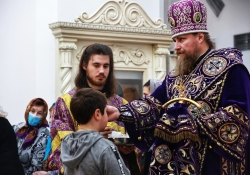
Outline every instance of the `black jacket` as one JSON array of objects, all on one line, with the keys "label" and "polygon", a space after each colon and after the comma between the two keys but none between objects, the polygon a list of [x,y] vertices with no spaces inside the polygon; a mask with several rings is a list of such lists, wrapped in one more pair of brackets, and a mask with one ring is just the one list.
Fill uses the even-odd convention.
[{"label": "black jacket", "polygon": [[3,175],[24,175],[24,171],[19,159],[17,145],[16,136],[12,127],[8,120],[6,118],[0,117],[0,174]]}]

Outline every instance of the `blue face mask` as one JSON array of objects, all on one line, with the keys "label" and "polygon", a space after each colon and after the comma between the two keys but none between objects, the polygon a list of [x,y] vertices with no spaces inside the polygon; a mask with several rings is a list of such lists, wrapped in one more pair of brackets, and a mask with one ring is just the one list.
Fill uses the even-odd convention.
[{"label": "blue face mask", "polygon": [[30,113],[29,112],[28,118],[28,122],[30,126],[38,126],[39,122],[40,124],[41,118],[38,117]]}]

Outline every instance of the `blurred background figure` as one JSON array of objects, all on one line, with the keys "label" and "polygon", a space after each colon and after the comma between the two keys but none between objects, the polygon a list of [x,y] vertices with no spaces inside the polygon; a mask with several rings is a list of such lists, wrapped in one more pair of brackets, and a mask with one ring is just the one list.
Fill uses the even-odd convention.
[{"label": "blurred background figure", "polygon": [[144,97],[149,95],[153,93],[157,88],[158,86],[162,84],[162,81],[158,79],[149,79],[143,86],[143,95]]},{"label": "blurred background figure", "polygon": [[48,107],[46,102],[41,98],[36,98],[31,100],[26,109],[24,117],[25,121],[13,126],[14,131],[16,134],[19,158],[22,164],[25,174],[26,175],[31,175],[33,172],[42,170],[42,165],[45,153],[47,141],[48,135],[49,137],[48,123],[46,119],[48,111]]},{"label": "blurred background figure", "polygon": [[129,102],[130,102],[136,99],[140,98],[139,92],[138,92],[137,88],[133,85],[125,88],[124,89],[123,94],[123,98],[127,100]]},{"label": "blurred background figure", "polygon": [[148,80],[143,86],[143,97],[150,95],[150,80]]},{"label": "blurred background figure", "polygon": [[54,102],[50,108],[49,109],[49,128],[51,128],[52,120],[53,120],[54,108],[56,103]]},{"label": "blurred background figure", "polygon": [[19,160],[18,154],[16,137],[12,127],[8,120],[6,119],[7,113],[3,111],[1,105],[0,108],[0,155],[0,174],[13,175],[24,175],[24,171],[22,167],[21,163]]}]

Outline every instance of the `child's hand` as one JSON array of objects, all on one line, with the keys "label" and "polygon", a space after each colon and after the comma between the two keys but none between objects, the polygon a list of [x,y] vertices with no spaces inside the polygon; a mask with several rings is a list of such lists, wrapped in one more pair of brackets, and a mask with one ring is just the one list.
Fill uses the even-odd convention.
[{"label": "child's hand", "polygon": [[108,137],[108,135],[112,133],[112,131],[110,127],[106,126],[103,132],[99,132],[103,135],[103,137],[107,139]]}]

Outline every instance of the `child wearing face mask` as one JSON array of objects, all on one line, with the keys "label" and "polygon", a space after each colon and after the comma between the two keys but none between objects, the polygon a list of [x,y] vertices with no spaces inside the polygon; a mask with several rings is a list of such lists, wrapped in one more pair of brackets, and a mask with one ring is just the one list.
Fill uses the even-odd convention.
[{"label": "child wearing face mask", "polygon": [[24,117],[25,121],[13,126],[14,131],[16,135],[19,159],[22,164],[25,174],[26,175],[31,175],[33,172],[41,170],[46,148],[47,142],[49,136],[48,123],[46,119],[48,108],[47,103],[41,98],[38,98],[31,100],[26,109]]}]

